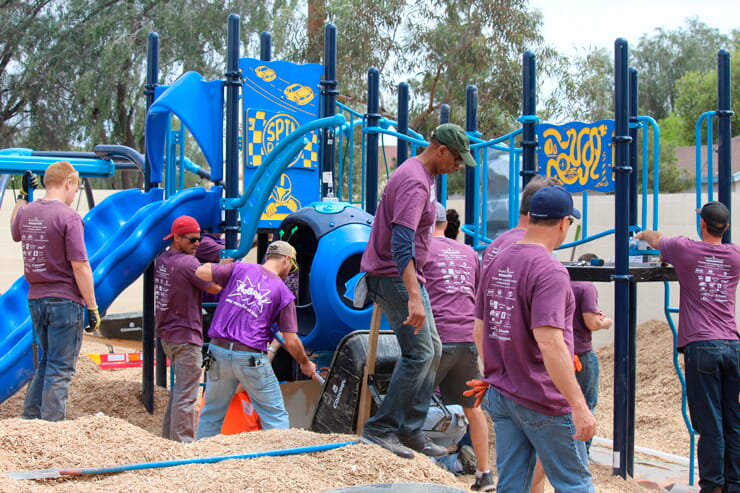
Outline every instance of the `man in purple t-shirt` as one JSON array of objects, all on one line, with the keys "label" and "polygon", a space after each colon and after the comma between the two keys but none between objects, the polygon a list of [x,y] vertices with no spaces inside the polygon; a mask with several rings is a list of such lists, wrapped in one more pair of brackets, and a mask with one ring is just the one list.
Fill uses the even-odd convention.
[{"label": "man in purple t-shirt", "polygon": [[267,355],[270,342],[277,336],[273,327],[276,322],[284,339],[284,347],[298,363],[302,374],[317,380],[316,366],[308,357],[298,335],[295,296],[283,282],[289,274],[297,270],[296,250],[286,241],[275,241],[268,246],[263,265],[240,262],[225,264],[205,264],[198,269],[197,275],[205,280],[212,280],[225,287],[209,330],[210,338],[209,350],[213,361],[207,372],[205,399],[198,424],[197,439],[213,436],[220,433],[228,407],[239,383],[246,390],[260,419],[263,429],[289,428],[289,418],[278,382]]},{"label": "man in purple t-shirt", "polygon": [[157,332],[175,375],[175,382],[164,415],[162,436],[175,441],[192,442],[194,438],[194,409],[201,377],[203,336],[201,299],[203,291],[216,294],[222,289],[220,285],[200,279],[195,273],[200,264],[194,255],[201,238],[201,230],[197,221],[189,216],[180,216],[173,222],[170,233],[163,240],[172,239],[171,247],[157,257],[155,264],[154,288],[155,292],[155,312]]},{"label": "man in purple t-shirt", "polygon": [[79,175],[69,162],[55,162],[46,169],[44,177],[46,192],[42,199],[28,203],[28,179],[32,174],[28,171],[24,177],[24,185],[11,215],[11,232],[14,241],[22,241],[25,280],[29,283],[28,302],[35,338],[42,352],[23,404],[22,419],[64,420],[71,378],[76,372],[75,368],[82,341],[82,333],[86,305],[89,322],[86,330],[93,332],[99,327],[100,319],[97,308],[92,273],[88,260],[84,239],[84,224],[79,214],[70,207],[79,189]]},{"label": "man in purple t-shirt", "polygon": [[700,435],[698,443],[699,484],[702,492],[740,492],[740,340],[735,315],[737,286],[740,278],[740,247],[731,243],[722,243],[723,236],[729,227],[730,212],[722,202],[708,202],[699,210],[701,242],[682,237],[666,237],[656,231],[642,231],[634,237],[647,241],[650,246],[660,250],[662,260],[674,265],[680,288],[678,340],[677,349],[684,354],[684,366],[687,398],[693,427]]},{"label": "man in purple t-shirt", "polygon": [[581,218],[568,192],[558,185],[541,189],[533,195],[530,206],[530,221],[524,238],[499,252],[482,274],[476,301],[475,330],[482,337],[484,380],[489,386],[482,399],[494,423],[498,474],[497,491],[529,491],[536,457],[540,457],[548,477],[557,491],[594,491],[588,466],[584,441],[590,439],[595,431],[595,420],[577,383],[573,366],[573,344],[572,321],[574,302],[568,272],[552,255],[552,251],[563,243],[573,219]]},{"label": "man in purple t-shirt", "polygon": [[480,378],[478,351],[473,334],[475,299],[478,283],[480,264],[478,256],[470,246],[444,236],[447,225],[447,212],[442,204],[437,202],[434,234],[430,246],[428,259],[423,268],[435,323],[442,345],[442,353],[434,384],[440,391],[442,401],[444,405],[456,404],[462,406],[469,423],[470,438],[477,460],[476,483],[470,488],[476,491],[490,491],[496,488],[488,465],[488,426],[486,417],[481,408],[475,406],[475,398],[462,395],[466,389],[465,382]]},{"label": "man in purple t-shirt", "polygon": [[500,250],[518,241],[523,237],[529,223],[529,209],[531,199],[535,192],[546,186],[558,185],[560,183],[556,179],[542,176],[543,175],[535,175],[524,188],[521,194],[518,223],[515,227],[501,234],[492,241],[484,251],[482,256],[481,269],[485,269]]},{"label": "man in purple t-shirt", "polygon": [[377,444],[405,458],[412,458],[415,450],[431,456],[446,455],[446,450],[436,445],[423,433],[422,428],[428,410],[441,351],[441,347],[424,283],[423,266],[426,262],[435,216],[435,176],[455,171],[464,165],[475,166],[467,134],[456,124],[441,124],[432,134],[429,145],[420,155],[410,158],[399,166],[390,177],[378,206],[367,247],[361,259],[361,271],[367,272],[367,292],[371,299],[379,305],[395,334],[401,350],[401,357],[395,366],[386,394],[375,415],[365,423],[360,439],[363,443]]}]

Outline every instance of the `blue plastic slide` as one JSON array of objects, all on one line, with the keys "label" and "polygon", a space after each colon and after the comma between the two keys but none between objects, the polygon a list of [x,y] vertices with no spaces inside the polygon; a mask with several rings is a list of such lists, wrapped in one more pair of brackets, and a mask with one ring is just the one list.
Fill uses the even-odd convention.
[{"label": "blue plastic slide", "polygon": [[[95,282],[96,299],[102,314],[123,290],[140,276],[150,263],[169,243],[161,239],[169,233],[172,221],[181,214],[195,217],[203,228],[217,226],[221,217],[219,203],[222,193],[221,187],[214,187],[210,191],[197,187],[185,190],[163,201],[163,189],[154,189],[146,193],[136,189],[122,191],[112,195],[91,210],[85,217],[85,240]],[[28,382],[33,374],[32,327],[27,304],[28,285],[22,276],[0,298],[0,312],[3,316],[0,322],[0,404],[14,394]]]}]

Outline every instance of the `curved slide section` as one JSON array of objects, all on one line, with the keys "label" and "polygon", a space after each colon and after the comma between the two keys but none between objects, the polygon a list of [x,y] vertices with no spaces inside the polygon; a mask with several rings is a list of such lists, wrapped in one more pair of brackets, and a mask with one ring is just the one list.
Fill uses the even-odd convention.
[{"label": "curved slide section", "polygon": [[[112,195],[103,201],[85,216],[85,240],[94,277],[97,301],[102,314],[120,293],[143,272],[149,264],[168,244],[162,238],[168,234],[173,220],[182,214],[194,216],[203,227],[216,227],[220,221],[219,201],[221,196],[221,187],[214,187],[210,192],[198,187],[185,190],[163,202],[163,191],[157,188],[145,193],[139,190],[125,190]],[[28,285],[22,276],[0,298],[0,311],[3,315],[0,325],[0,403],[14,394],[27,383],[33,373],[32,326],[27,305]]]}]

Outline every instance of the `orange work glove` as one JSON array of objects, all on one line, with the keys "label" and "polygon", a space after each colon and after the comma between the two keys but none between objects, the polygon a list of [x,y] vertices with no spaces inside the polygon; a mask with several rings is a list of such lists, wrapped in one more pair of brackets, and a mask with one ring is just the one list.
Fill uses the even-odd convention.
[{"label": "orange work glove", "polygon": [[576,372],[578,372],[582,371],[582,365],[579,358],[577,354],[574,354],[574,368]]},{"label": "orange work glove", "polygon": [[479,407],[484,396],[489,386],[487,382],[477,379],[473,379],[466,382],[467,387],[468,386],[472,388],[463,392],[463,395],[468,397],[472,396],[476,396],[475,407]]}]

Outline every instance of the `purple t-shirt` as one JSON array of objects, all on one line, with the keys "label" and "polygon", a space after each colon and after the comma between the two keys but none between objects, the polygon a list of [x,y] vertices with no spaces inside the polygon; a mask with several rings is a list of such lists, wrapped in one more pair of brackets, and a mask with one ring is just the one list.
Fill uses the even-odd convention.
[{"label": "purple t-shirt", "polygon": [[361,262],[361,271],[384,277],[397,277],[401,275],[398,271],[392,255],[391,246],[392,225],[396,224],[404,226],[415,231],[415,261],[418,281],[425,283],[422,267],[426,262],[436,215],[436,196],[434,179],[418,159],[410,158],[395,170],[388,182],[384,191],[376,213],[367,247],[363,254]]},{"label": "purple t-shirt", "polygon": [[428,259],[423,269],[436,327],[442,343],[474,342],[473,334],[475,297],[479,274],[479,258],[470,246],[445,237],[434,236],[431,241]]},{"label": "purple t-shirt", "polygon": [[235,341],[259,350],[266,351],[267,345],[275,338],[274,323],[279,321],[279,331],[297,333],[297,319],[294,301],[295,297],[279,276],[260,265],[242,262],[235,262],[230,264],[216,264],[212,266],[213,278],[215,282],[223,286],[222,296],[211,323],[208,333],[210,337]]},{"label": "purple t-shirt", "polygon": [[481,268],[485,269],[502,249],[522,239],[526,231],[525,229],[513,228],[503,233],[493,240],[484,251],[482,257]]},{"label": "purple t-shirt", "polygon": [[[202,263],[217,263],[220,259],[220,252],[224,247],[224,241],[220,238],[215,238],[207,234],[203,236],[195,253],[195,257]],[[202,296],[202,301],[205,303],[217,303],[220,297],[220,293],[214,294],[204,292]]]},{"label": "purple t-shirt", "polygon": [[598,302],[598,293],[596,288],[591,282],[579,281],[572,281],[571,285],[575,299],[575,310],[573,318],[574,350],[575,354],[582,354],[593,349],[592,340],[592,332],[586,325],[584,320],[583,313],[599,313]]},{"label": "purple t-shirt", "polygon": [[715,245],[678,236],[670,238],[662,237],[659,244],[662,259],[674,266],[680,286],[679,304],[680,308],[678,339],[677,348],[682,349],[691,342],[707,340],[736,340],[740,339],[735,318],[736,292],[740,275],[740,246],[733,244],[725,244]]},{"label": "purple t-shirt", "polygon": [[195,273],[200,264],[195,257],[179,250],[169,249],[158,256],[155,262],[154,286],[155,294],[155,311],[157,330],[159,337],[172,344],[192,343],[198,345],[203,345],[201,292],[209,287],[212,283],[198,278]]},{"label": "purple t-shirt", "polygon": [[13,241],[22,241],[22,247],[24,263],[24,276],[29,285],[28,299],[38,299],[46,297],[54,297],[68,299],[84,305],[84,300],[76,283],[71,261],[88,261],[84,239],[84,224],[78,213],[60,201],[51,201],[40,199],[20,207],[11,228]]},{"label": "purple t-shirt", "polygon": [[541,352],[534,338],[533,328],[548,326],[563,330],[564,340],[572,356],[573,350],[572,318],[575,304],[567,270],[541,245],[515,243],[501,251],[483,272],[477,295],[475,317],[483,321],[483,341],[484,379],[505,396],[530,409],[548,415],[564,415],[572,410],[564,396],[559,392],[546,370]]}]

